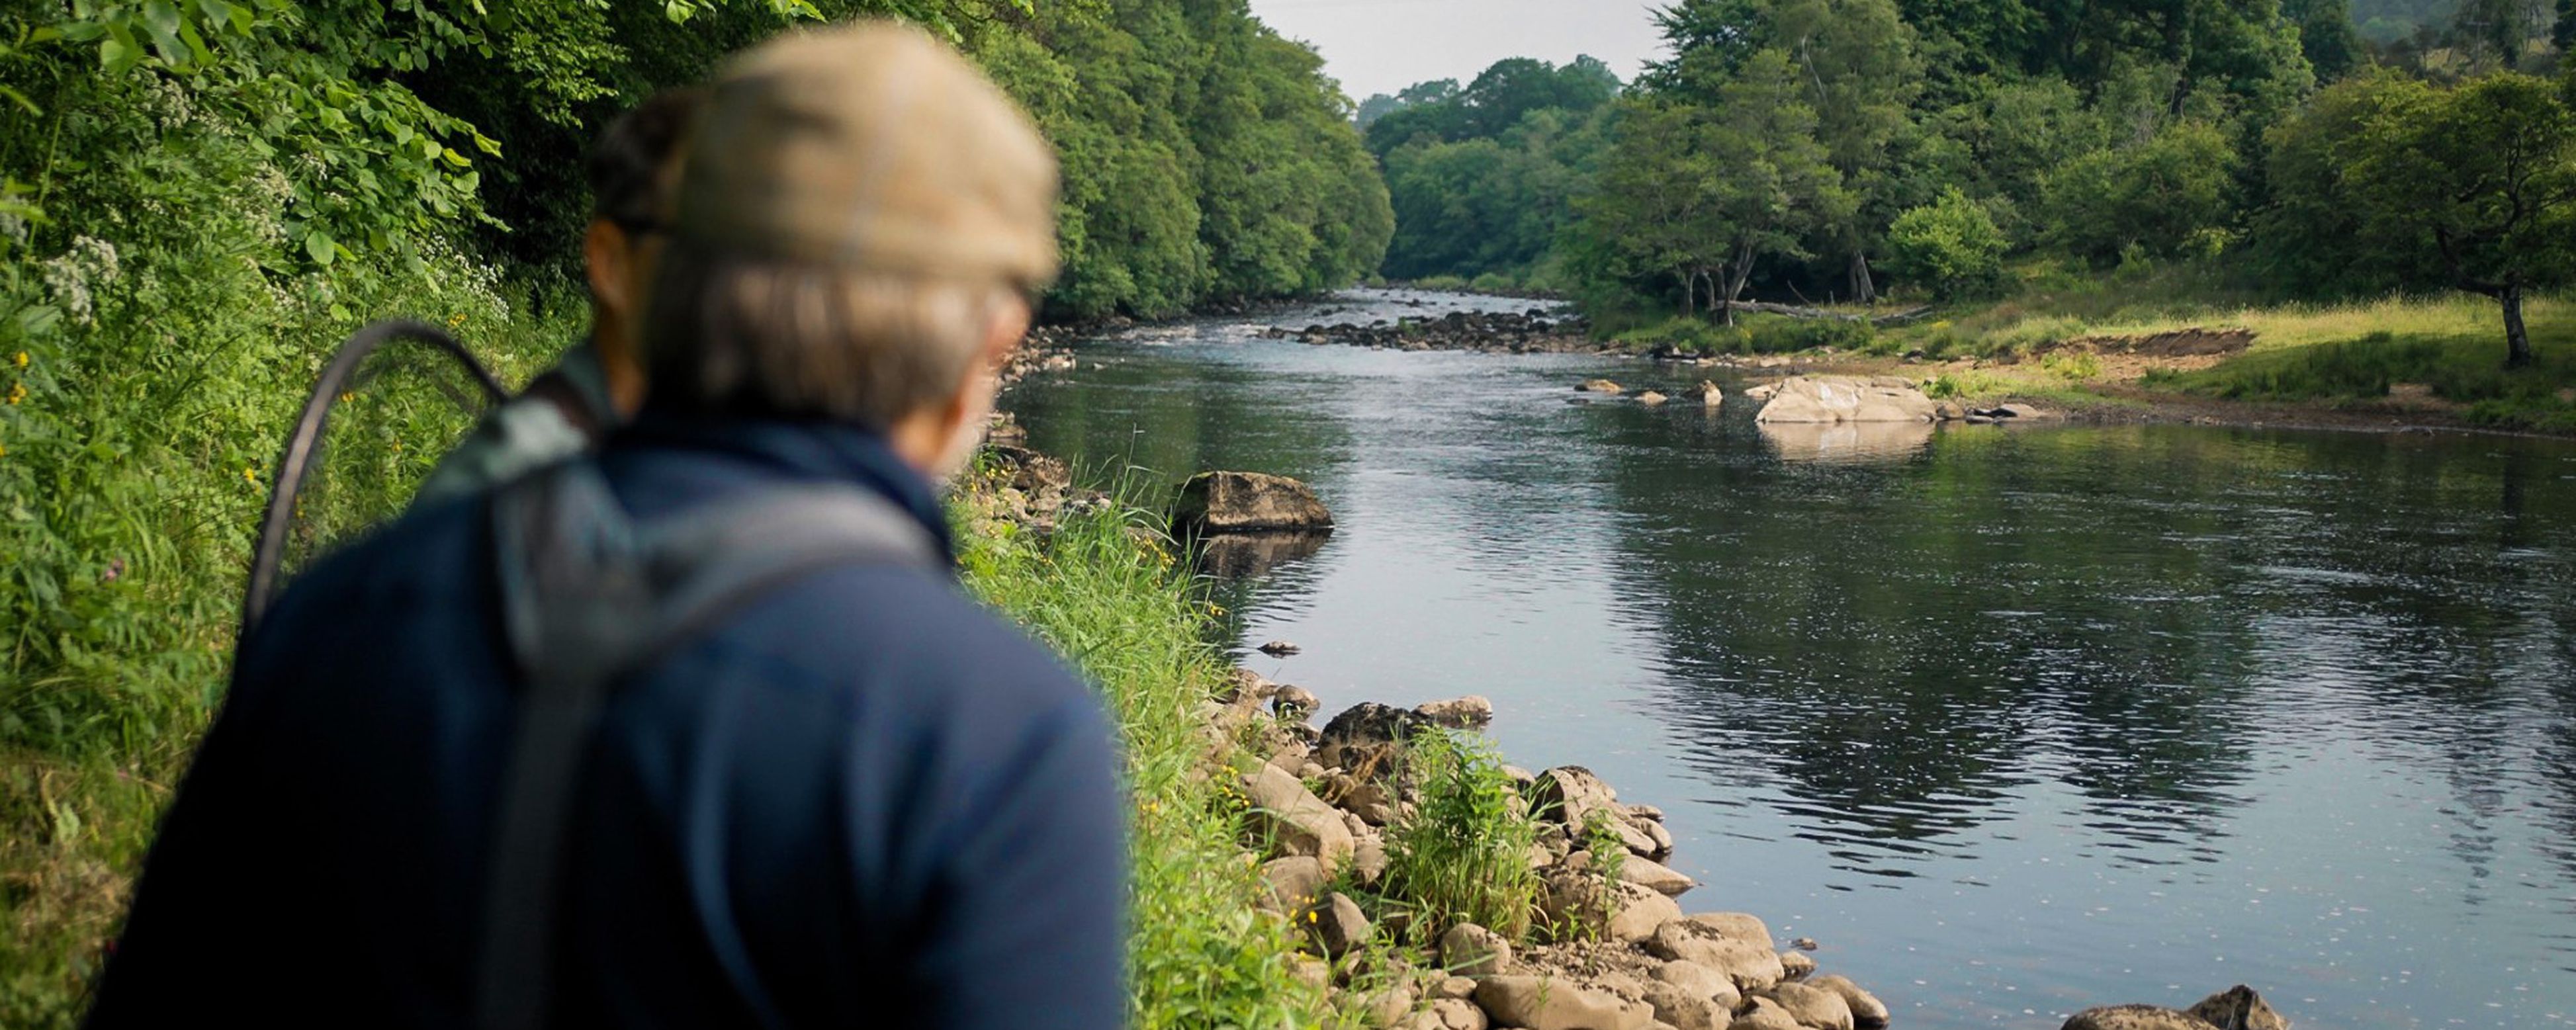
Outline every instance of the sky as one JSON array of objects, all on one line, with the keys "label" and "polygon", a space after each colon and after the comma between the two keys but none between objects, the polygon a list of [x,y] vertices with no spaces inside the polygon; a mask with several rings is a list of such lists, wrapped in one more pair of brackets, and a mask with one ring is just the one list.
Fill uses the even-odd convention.
[{"label": "sky", "polygon": [[1535,57],[1560,65],[1584,53],[1601,59],[1627,82],[1660,50],[1646,0],[1250,0],[1253,12],[1282,35],[1312,43],[1326,60],[1326,73],[1340,80],[1346,93],[1356,102],[1376,93],[1394,93],[1419,81],[1453,77],[1464,84],[1491,63],[1507,57]]}]

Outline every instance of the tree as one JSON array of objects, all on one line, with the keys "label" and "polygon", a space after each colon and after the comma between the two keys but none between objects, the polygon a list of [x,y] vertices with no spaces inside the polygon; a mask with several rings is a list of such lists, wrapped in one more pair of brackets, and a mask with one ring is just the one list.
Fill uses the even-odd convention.
[{"label": "tree", "polygon": [[2361,40],[2352,18],[2348,0],[2286,0],[2283,14],[2297,26],[2302,51],[2320,81],[2331,82],[2343,78],[2360,63]]},{"label": "tree", "polygon": [[1908,210],[1896,218],[1889,231],[1890,254],[1897,271],[1924,284],[1939,300],[1952,301],[1990,296],[2000,288],[2003,278],[2003,257],[2009,243],[1986,210],[1954,186],[1935,203]]},{"label": "tree", "polygon": [[2415,230],[2367,217],[2367,207],[2355,199],[2347,171],[2362,158],[2369,130],[2393,105],[2410,103],[2419,86],[2391,70],[2373,70],[2339,82],[2314,97],[2299,116],[2274,128],[2267,138],[2266,174],[2270,199],[2255,220],[2251,241],[2265,280],[2294,295],[2321,298],[2350,297],[2445,282],[2445,275]]},{"label": "tree", "polygon": [[2049,238],[2073,255],[2103,266],[2123,260],[2133,251],[2160,258],[2211,254],[2218,250],[2231,214],[2237,155],[2223,131],[2208,122],[2186,121],[2163,128],[2141,144],[2093,151],[2069,162],[2048,176],[2044,204]]},{"label": "tree", "polygon": [[2534,361],[2522,307],[2531,289],[2564,280],[2569,268],[2568,216],[2576,211],[2576,120],[2557,88],[2535,77],[2505,71],[2448,89],[2410,82],[2380,108],[2349,153],[2353,161],[2345,171],[2364,216],[2394,232],[2412,232],[2431,243],[2453,287],[2499,301],[2507,339],[2507,368],[2520,368]]}]

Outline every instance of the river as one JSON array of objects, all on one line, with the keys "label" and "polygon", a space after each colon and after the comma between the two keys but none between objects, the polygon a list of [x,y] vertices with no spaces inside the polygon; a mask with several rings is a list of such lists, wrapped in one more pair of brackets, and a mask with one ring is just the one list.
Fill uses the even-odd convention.
[{"label": "river", "polygon": [[[1719,410],[1580,399],[1569,387],[1594,375],[1679,394],[1702,373],[1613,358],[1390,352],[1259,339],[1261,328],[1530,305],[1449,295],[1360,292],[1305,311],[1128,331],[1088,342],[1077,374],[1031,380],[1008,397],[1040,447],[1098,473],[1173,479],[1210,467],[1269,471],[1308,480],[1336,513],[1340,529],[1313,555],[1225,588],[1245,665],[1320,694],[1326,715],[1361,699],[1405,704],[1475,692],[1496,702],[1493,736],[1517,765],[1583,764],[1668,815],[1679,869],[1704,881],[1684,909],[1753,911],[1889,1002],[1901,1027],[2053,1027],[2075,1008],[2128,1001],[2182,1006],[2238,982],[2254,985],[2302,1027],[2576,1027],[2576,444],[2494,437],[2312,433],[2183,426],[1960,427],[1921,432],[1764,434],[1741,396]],[[1276,637],[1305,648],[1284,660],[1241,649]]]}]

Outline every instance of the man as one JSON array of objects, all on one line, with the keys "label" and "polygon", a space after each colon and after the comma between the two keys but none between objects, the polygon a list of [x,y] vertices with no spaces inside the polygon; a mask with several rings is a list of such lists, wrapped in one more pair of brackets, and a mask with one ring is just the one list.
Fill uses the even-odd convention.
[{"label": "man", "polygon": [[702,99],[694,88],[663,91],[612,121],[596,142],[586,164],[594,215],[584,238],[583,254],[593,313],[591,338],[565,352],[557,366],[533,381],[527,391],[488,412],[476,428],[423,482],[414,503],[430,504],[465,496],[590,449],[639,410],[646,389],[637,353],[638,317],[663,243],[663,230],[679,171],[678,150]]},{"label": "man", "polygon": [[[102,1029],[245,1018],[267,1025],[1114,1028],[1124,1017],[1121,812],[1108,733],[1096,700],[1041,649],[960,594],[946,566],[850,559],[798,566],[671,623],[669,596],[629,610],[645,584],[618,541],[687,539],[692,526],[731,549],[694,556],[713,569],[778,553],[760,546],[780,526],[812,535],[819,523],[763,518],[824,497],[890,515],[923,552],[948,555],[933,478],[957,469],[985,421],[1000,361],[1025,329],[1029,294],[1054,273],[1055,164],[1021,112],[950,50],[913,30],[872,24],[781,39],[738,58],[708,90],[646,326],[650,401],[598,456],[548,468],[482,497],[426,507],[298,580],[243,649],[232,693],[164,824],[89,1021]],[[560,877],[504,845],[528,829],[561,853]],[[582,727],[575,747],[529,748],[561,724]],[[544,790],[549,757],[567,757],[566,795]],[[552,519],[578,547],[528,548]],[[585,713],[568,684],[609,683]],[[612,641],[597,652],[551,646],[565,638]],[[583,577],[591,558],[629,575]]]}]

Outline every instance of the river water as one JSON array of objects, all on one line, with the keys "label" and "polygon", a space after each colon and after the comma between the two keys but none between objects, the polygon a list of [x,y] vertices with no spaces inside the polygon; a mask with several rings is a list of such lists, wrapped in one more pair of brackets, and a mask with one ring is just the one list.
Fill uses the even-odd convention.
[{"label": "river water", "polygon": [[1751,910],[1887,1000],[1903,1027],[2053,1027],[2075,1008],[2123,1001],[2182,1005],[2239,982],[2255,985],[2304,1028],[2576,1026],[2576,447],[2559,441],[2176,427],[2026,427],[1766,435],[1741,397],[1720,409],[1579,400],[1569,386],[1593,375],[1674,393],[1701,374],[1608,358],[1386,352],[1258,339],[1260,328],[1528,305],[1444,295],[1361,293],[1274,316],[1138,330],[1090,342],[1079,373],[1022,384],[1008,400],[1043,448],[1099,473],[1176,478],[1209,467],[1269,471],[1308,480],[1336,513],[1340,529],[1314,554],[1228,588],[1241,646],[1284,637],[1305,650],[1285,660],[1239,651],[1249,668],[1317,692],[1328,714],[1360,699],[1404,704],[1479,692],[1499,709],[1491,734],[1516,765],[1582,764],[1668,815],[1679,870],[1703,880],[1685,910]]}]

